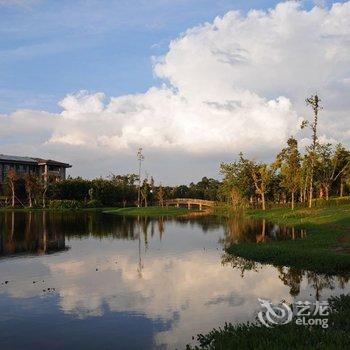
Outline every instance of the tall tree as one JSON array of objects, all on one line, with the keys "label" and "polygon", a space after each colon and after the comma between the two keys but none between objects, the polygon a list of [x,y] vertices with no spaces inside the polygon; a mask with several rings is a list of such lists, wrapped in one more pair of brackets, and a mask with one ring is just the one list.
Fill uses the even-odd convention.
[{"label": "tall tree", "polygon": [[310,167],[309,194],[309,206],[311,209],[312,205],[313,193],[314,171],[316,160],[316,151],[318,140],[317,132],[318,120],[318,116],[321,109],[322,109],[321,104],[321,99],[315,94],[306,99],[306,104],[312,108],[314,115],[313,121],[312,122],[305,120],[302,122],[301,127],[303,129],[309,127],[312,131],[312,143],[309,149],[310,164],[311,168]]},{"label": "tall tree", "polygon": [[280,169],[282,177],[281,185],[291,194],[291,204],[292,210],[294,210],[295,194],[300,186],[301,172],[300,161],[301,163],[301,158],[300,154],[298,150],[298,142],[294,137],[290,137],[287,142],[287,147],[283,149],[278,155],[275,163],[276,167]]},{"label": "tall tree", "polygon": [[311,170],[310,162],[310,158],[307,154],[302,157],[301,165],[300,182],[300,202],[304,203],[308,201],[308,193],[310,177],[310,168]]},{"label": "tall tree", "polygon": [[143,182],[140,193],[141,197],[141,201],[140,205],[142,208],[142,203],[144,203],[144,206],[147,207],[148,205],[148,199],[150,192],[151,188],[147,177]]},{"label": "tall tree", "polygon": [[43,174],[42,178],[40,180],[40,186],[42,197],[42,204],[43,208],[46,208],[46,202],[47,192],[57,180],[57,176],[56,176],[52,174],[45,175],[47,174]]},{"label": "tall tree", "polygon": [[347,150],[342,144],[338,144],[336,147],[335,155],[336,165],[336,169],[333,176],[334,180],[332,181],[336,182],[338,177],[339,181],[339,193],[340,197],[342,197],[344,193],[344,188],[346,183],[346,179],[350,174],[350,151]]},{"label": "tall tree", "polygon": [[344,184],[348,186],[349,188],[350,186],[350,169],[349,169],[344,176]]},{"label": "tall tree", "polygon": [[165,192],[163,187],[160,183],[160,185],[157,190],[157,198],[160,206],[162,207],[164,206],[164,202]]},{"label": "tall tree", "polygon": [[266,210],[266,195],[267,187],[272,178],[272,177],[274,173],[274,168],[268,165],[263,163],[257,164],[253,161],[249,161],[249,164],[256,191],[261,197],[262,207],[263,210]]}]

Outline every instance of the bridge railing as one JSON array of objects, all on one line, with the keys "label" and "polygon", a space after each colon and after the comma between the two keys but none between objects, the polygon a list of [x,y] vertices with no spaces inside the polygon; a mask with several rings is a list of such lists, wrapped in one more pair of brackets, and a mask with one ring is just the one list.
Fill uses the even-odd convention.
[{"label": "bridge railing", "polygon": [[176,204],[193,205],[205,206],[212,207],[216,204],[215,203],[214,201],[200,199],[186,198],[177,198],[173,199],[165,200],[165,204],[168,205]]}]

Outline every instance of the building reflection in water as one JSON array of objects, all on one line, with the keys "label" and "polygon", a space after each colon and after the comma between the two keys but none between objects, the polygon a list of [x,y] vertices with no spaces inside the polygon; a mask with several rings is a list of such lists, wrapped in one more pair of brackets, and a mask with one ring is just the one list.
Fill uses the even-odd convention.
[{"label": "building reflection in water", "polygon": [[22,254],[38,254],[36,255],[47,254],[67,250],[65,242],[65,235],[48,226],[47,219],[47,213],[44,211],[39,217],[34,212],[30,212],[25,215],[18,215],[14,212],[8,212],[0,217],[0,256],[4,256]]}]

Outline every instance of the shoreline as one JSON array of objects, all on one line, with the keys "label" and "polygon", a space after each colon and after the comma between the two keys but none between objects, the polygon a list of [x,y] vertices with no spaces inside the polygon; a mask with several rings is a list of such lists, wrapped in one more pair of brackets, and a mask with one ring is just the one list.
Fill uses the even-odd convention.
[{"label": "shoreline", "polygon": [[272,222],[306,230],[307,236],[302,239],[289,240],[264,243],[244,243],[234,244],[225,249],[228,254],[241,257],[259,262],[282,266],[286,266],[328,274],[337,274],[350,273],[350,205],[347,204],[334,207],[316,208],[308,209],[302,208],[292,211],[289,209],[271,209],[266,211],[258,210],[248,210],[243,213],[247,218],[258,219],[266,219]]}]

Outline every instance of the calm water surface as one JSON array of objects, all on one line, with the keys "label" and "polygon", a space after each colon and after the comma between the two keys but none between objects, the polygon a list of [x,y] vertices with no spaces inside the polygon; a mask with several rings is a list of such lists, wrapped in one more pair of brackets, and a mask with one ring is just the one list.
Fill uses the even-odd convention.
[{"label": "calm water surface", "polygon": [[224,247],[231,243],[247,241],[265,244],[277,239],[302,239],[307,232],[277,226],[262,220],[250,221],[239,219],[228,221],[208,216],[187,218],[128,218],[99,213],[84,212],[76,213],[8,213],[0,214],[0,350],[33,349],[179,349],[192,342],[192,336],[206,332],[227,322],[242,322],[254,319],[259,307],[258,298],[270,299],[276,302],[282,301],[325,299],[330,296],[349,292],[350,286],[347,278],[338,276],[329,277],[291,268],[262,265],[224,255]]}]

